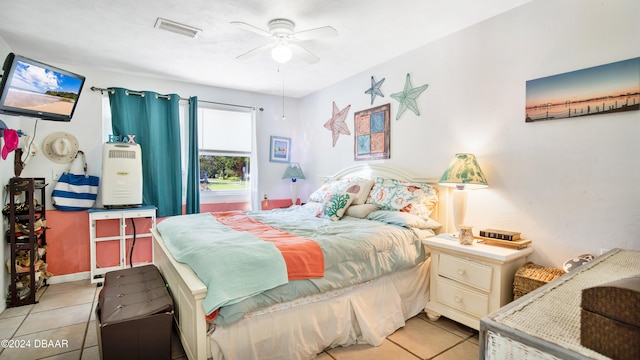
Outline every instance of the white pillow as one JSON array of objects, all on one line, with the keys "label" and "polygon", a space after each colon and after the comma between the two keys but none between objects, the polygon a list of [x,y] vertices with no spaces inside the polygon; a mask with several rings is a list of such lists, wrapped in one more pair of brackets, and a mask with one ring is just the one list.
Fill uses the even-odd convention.
[{"label": "white pillow", "polygon": [[371,213],[367,216],[367,219],[374,220],[407,228],[432,229],[439,229],[442,225],[436,221],[430,218],[425,219],[419,216],[405,212],[385,210],[378,210]]},{"label": "white pillow", "polygon": [[372,204],[365,204],[355,205],[352,203],[346,211],[345,215],[349,216],[363,219],[367,217],[370,213],[379,209],[378,205]]}]

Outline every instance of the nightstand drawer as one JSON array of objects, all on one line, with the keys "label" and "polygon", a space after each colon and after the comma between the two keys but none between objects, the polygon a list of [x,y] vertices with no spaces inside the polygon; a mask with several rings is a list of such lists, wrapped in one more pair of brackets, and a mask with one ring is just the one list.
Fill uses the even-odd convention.
[{"label": "nightstand drawer", "polygon": [[446,277],[477,288],[487,292],[491,292],[492,276],[492,268],[488,266],[445,254],[440,254],[439,269],[439,274]]},{"label": "nightstand drawer", "polygon": [[438,281],[437,286],[437,291],[438,301],[451,307],[471,314],[480,317],[482,317],[488,314],[489,299],[487,295],[460,288],[442,281]]}]

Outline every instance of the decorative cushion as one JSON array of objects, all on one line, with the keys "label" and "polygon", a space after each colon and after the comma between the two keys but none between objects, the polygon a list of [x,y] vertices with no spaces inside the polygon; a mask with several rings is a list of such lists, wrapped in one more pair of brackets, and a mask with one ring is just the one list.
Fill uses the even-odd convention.
[{"label": "decorative cushion", "polygon": [[366,203],[378,205],[381,210],[392,210],[405,212],[416,215],[427,220],[434,209],[438,201],[436,193],[432,186],[422,183],[403,182],[395,179],[388,179],[376,178],[373,187],[370,192]]},{"label": "decorative cushion", "polygon": [[354,195],[354,199],[352,205],[360,205],[365,204],[366,201],[374,183],[374,180],[357,180],[349,183],[349,187],[344,191],[353,195]]},{"label": "decorative cushion", "polygon": [[339,180],[330,180],[323,184],[315,191],[309,196],[309,201],[319,202],[323,202],[327,200],[333,194],[339,192],[343,192],[349,187],[349,183],[348,179],[341,179]]},{"label": "decorative cushion", "polygon": [[353,202],[347,209],[345,215],[349,216],[363,219],[367,217],[370,213],[375,211],[379,209],[378,205],[372,204],[364,204],[356,205],[355,206]]},{"label": "decorative cushion", "polygon": [[334,221],[339,220],[343,217],[347,209],[351,204],[355,198],[350,194],[345,192],[343,193],[337,193],[332,196],[325,202],[322,215],[329,218]]},{"label": "decorative cushion", "polygon": [[337,180],[330,180],[324,184],[310,195],[309,201],[319,202],[323,202],[325,201],[335,194],[341,192],[349,192],[358,197],[354,200],[356,204],[364,204],[373,185],[373,180],[356,177],[357,178],[348,178]]}]

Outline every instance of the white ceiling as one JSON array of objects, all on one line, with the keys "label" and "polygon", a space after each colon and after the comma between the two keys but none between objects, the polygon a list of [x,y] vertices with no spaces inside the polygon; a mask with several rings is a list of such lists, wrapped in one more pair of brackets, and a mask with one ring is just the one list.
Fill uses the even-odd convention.
[{"label": "white ceiling", "polygon": [[[0,0],[0,35],[15,53],[47,63],[68,64],[269,94],[282,95],[284,74],[285,96],[301,97],[326,87],[425,44],[532,0],[181,0],[67,0],[63,1],[37,0],[30,1]],[[286,18],[295,22],[297,31],[330,25],[338,31],[338,37],[310,40],[299,43],[320,57],[320,63],[310,65],[297,57],[279,68],[267,52],[245,60],[235,60],[236,56],[265,43],[268,39],[234,25],[229,21],[242,21],[266,30],[268,21],[275,18]],[[158,17],[189,25],[203,30],[199,37],[195,39],[153,28]],[[114,86],[119,84],[87,84],[91,85]]]}]

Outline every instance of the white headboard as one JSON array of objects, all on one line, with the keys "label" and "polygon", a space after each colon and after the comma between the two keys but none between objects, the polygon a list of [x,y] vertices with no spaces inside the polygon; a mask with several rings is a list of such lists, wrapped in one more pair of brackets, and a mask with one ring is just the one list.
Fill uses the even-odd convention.
[{"label": "white headboard", "polygon": [[[378,177],[401,180],[401,181],[427,183],[434,187],[438,196],[439,202],[430,217],[439,222],[446,228],[448,221],[448,215],[446,209],[448,189],[437,184],[438,178],[420,177],[398,168],[385,164],[357,164],[343,169],[330,176],[324,176],[319,179],[323,182],[344,178],[356,177],[371,178]],[[444,228],[439,231],[444,232]]]}]

